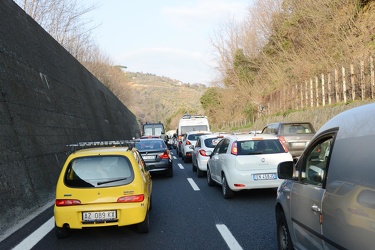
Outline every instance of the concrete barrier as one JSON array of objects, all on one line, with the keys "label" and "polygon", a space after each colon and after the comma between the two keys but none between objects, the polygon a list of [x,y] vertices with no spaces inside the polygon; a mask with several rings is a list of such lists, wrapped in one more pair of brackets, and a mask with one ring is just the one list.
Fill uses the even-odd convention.
[{"label": "concrete barrier", "polygon": [[1,0],[0,5],[0,158],[0,233],[8,228],[30,213],[53,199],[55,191],[55,185],[61,168],[67,156],[65,145],[80,141],[127,139],[139,136],[139,129],[135,116],[100,82],[17,5],[11,0]]}]

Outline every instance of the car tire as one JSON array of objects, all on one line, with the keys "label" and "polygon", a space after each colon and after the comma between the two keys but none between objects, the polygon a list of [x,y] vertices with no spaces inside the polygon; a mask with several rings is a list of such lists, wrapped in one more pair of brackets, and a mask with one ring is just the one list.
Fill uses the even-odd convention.
[{"label": "car tire", "polygon": [[56,226],[56,223],[55,226],[55,232],[56,236],[58,239],[62,239],[67,238],[70,234],[70,229],[69,227],[65,225],[61,228]]},{"label": "car tire", "polygon": [[285,217],[284,213],[282,211],[278,211],[277,214],[276,218],[277,230],[277,235],[278,249],[285,250],[291,250],[293,249],[293,245],[291,239],[289,231]]},{"label": "car tire", "polygon": [[194,165],[194,163],[192,163],[192,170],[193,172],[197,171],[197,166]]},{"label": "car tire", "polygon": [[150,196],[149,203],[149,211],[153,210],[152,209],[152,196]]},{"label": "car tire", "polygon": [[169,168],[171,169],[166,170],[165,176],[166,175],[168,177],[173,177],[173,167]]},{"label": "car tire", "polygon": [[195,172],[197,168],[197,167],[194,163],[193,157],[192,159],[192,170]]},{"label": "car tire", "polygon": [[200,170],[199,166],[197,166],[196,169],[197,173],[197,177],[200,178],[204,177],[205,171]]},{"label": "car tire", "polygon": [[142,222],[138,224],[138,233],[148,233],[149,231],[149,212],[147,211],[145,218],[146,219]]},{"label": "car tire", "polygon": [[211,176],[210,170],[208,166],[207,167],[207,180],[208,186],[214,186],[215,183]]},{"label": "car tire", "polygon": [[231,187],[229,187],[226,179],[225,174],[223,174],[222,179],[222,189],[223,195],[225,199],[231,199],[234,195],[234,191],[229,188]]}]

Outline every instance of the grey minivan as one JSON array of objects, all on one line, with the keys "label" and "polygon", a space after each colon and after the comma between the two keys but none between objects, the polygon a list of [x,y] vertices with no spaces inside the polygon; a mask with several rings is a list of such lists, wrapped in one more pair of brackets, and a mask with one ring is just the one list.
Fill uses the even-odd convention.
[{"label": "grey minivan", "polygon": [[375,109],[375,104],[368,104],[344,112],[336,116],[321,127],[302,154],[297,163],[289,162],[280,163],[278,167],[278,177],[284,180],[278,189],[275,208],[277,229],[277,236],[279,249],[375,249]]}]

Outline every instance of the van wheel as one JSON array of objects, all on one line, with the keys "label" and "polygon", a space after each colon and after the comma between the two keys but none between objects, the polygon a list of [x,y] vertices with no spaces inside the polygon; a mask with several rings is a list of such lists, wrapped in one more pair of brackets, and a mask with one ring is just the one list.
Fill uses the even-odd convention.
[{"label": "van wheel", "polygon": [[58,239],[62,239],[67,238],[70,234],[70,230],[69,225],[68,227],[65,223],[62,228],[56,226],[56,223],[55,225],[55,232],[56,236]]},{"label": "van wheel", "polygon": [[223,195],[225,199],[231,199],[234,195],[234,191],[229,188],[231,187],[229,187],[225,176],[223,173],[222,180],[222,189]]},{"label": "van wheel", "polygon": [[214,182],[211,176],[210,170],[208,166],[207,167],[207,180],[208,186],[214,186]]},{"label": "van wheel", "polygon": [[293,249],[293,245],[291,239],[289,231],[285,217],[284,213],[282,211],[278,211],[277,214],[276,222],[277,224],[277,233],[278,249],[285,250],[291,250]]},{"label": "van wheel", "polygon": [[148,233],[149,231],[149,213],[147,210],[146,216],[144,221],[138,224],[138,233]]}]

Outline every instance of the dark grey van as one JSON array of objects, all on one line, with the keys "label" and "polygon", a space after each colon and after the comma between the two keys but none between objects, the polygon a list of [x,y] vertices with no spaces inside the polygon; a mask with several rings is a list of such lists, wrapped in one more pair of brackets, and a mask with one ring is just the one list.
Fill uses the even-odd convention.
[{"label": "dark grey van", "polygon": [[375,113],[375,104],[368,104],[344,112],[336,116],[321,127],[302,154],[296,164],[289,162],[280,163],[278,167],[278,178],[285,179],[278,189],[275,210],[276,214],[278,249],[374,249],[375,245]]},{"label": "dark grey van", "polygon": [[264,127],[261,134],[272,134],[276,135],[279,139],[288,149],[294,159],[298,159],[298,158],[315,134],[315,130],[311,123],[307,122],[274,122],[276,123],[271,123]]}]

